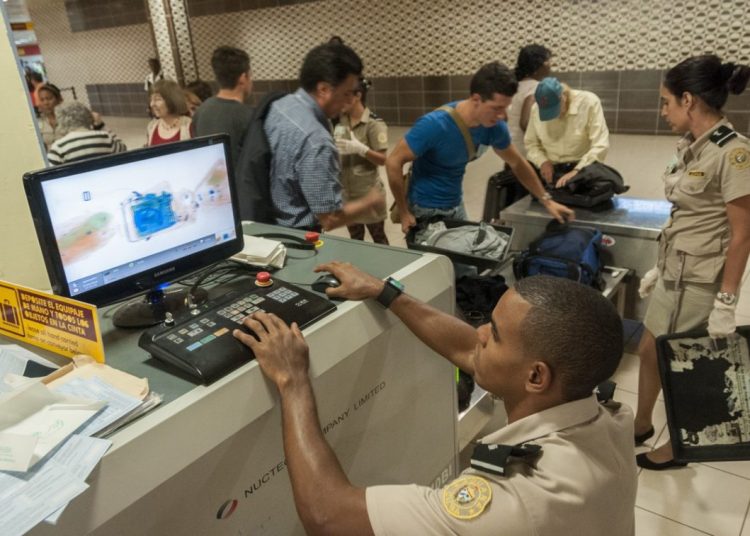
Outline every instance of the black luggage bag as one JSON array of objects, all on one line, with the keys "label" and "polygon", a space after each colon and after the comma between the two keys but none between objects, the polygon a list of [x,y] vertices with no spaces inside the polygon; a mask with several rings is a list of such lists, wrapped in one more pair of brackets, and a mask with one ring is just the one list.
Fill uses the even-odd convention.
[{"label": "black luggage bag", "polygon": [[516,201],[519,198],[526,194],[525,189],[520,185],[510,169],[507,168],[489,177],[487,185],[482,220],[486,222],[491,222],[499,218],[500,211]]}]

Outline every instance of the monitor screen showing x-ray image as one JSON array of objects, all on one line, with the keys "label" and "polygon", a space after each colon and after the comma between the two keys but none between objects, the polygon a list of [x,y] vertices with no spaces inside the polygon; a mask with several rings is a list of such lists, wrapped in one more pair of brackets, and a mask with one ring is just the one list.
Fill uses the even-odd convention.
[{"label": "monitor screen showing x-ray image", "polygon": [[[40,172],[39,181],[27,175],[27,181],[37,182],[37,187],[27,188],[31,198],[40,194],[43,199],[30,203],[47,214],[36,224],[42,246],[54,236],[57,252],[54,259],[47,258],[48,270],[54,281],[62,275],[65,294],[75,297],[136,277],[130,294],[135,294],[151,282],[158,282],[161,277],[196,269],[221,259],[207,253],[213,249],[241,239],[230,184],[225,145],[221,137],[211,143],[196,140],[181,147],[135,151],[133,157],[122,156],[114,166],[108,157],[65,169]],[[175,263],[199,253],[191,266],[176,267]],[[119,289],[117,299],[122,297],[123,289]]]}]

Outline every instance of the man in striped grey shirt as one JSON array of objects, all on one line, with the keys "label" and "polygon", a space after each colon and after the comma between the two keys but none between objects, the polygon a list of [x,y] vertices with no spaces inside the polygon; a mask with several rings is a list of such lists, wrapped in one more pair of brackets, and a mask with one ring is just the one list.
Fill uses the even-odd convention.
[{"label": "man in striped grey shirt", "polygon": [[66,134],[52,144],[47,155],[50,165],[56,165],[119,152],[127,151],[126,145],[113,134],[104,130],[91,130],[95,120],[90,110],[80,102],[75,101],[70,103],[60,105],[55,111],[59,126]]}]

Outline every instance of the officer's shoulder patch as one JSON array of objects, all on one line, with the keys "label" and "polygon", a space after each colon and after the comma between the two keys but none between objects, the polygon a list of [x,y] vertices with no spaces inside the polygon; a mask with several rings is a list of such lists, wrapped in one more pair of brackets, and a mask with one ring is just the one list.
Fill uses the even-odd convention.
[{"label": "officer's shoulder patch", "polygon": [[382,119],[379,115],[374,112],[371,111],[370,114],[370,118],[375,120],[379,120]]},{"label": "officer's shoulder patch", "polygon": [[743,147],[739,147],[732,150],[728,153],[728,157],[729,163],[733,168],[740,170],[744,170],[750,168],[750,151]]},{"label": "officer's shoulder patch", "polygon": [[377,139],[378,143],[383,144],[387,143],[388,140],[387,135],[385,132],[380,132],[377,137]]},{"label": "officer's shoulder patch", "polygon": [[445,487],[443,490],[442,502],[444,510],[451,516],[458,519],[467,520],[475,518],[482,514],[492,498],[492,490],[488,481],[483,478],[473,475],[465,475],[458,478]]},{"label": "officer's shoulder patch", "polygon": [[738,135],[734,130],[725,125],[722,125],[714,131],[710,137],[711,142],[715,143],[720,147],[722,147]]}]

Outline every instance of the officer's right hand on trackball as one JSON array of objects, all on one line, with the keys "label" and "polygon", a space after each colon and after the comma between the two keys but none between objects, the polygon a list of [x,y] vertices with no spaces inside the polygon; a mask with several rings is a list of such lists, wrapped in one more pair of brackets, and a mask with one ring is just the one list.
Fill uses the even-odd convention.
[{"label": "officer's right hand on trackball", "polygon": [[329,263],[321,264],[314,268],[314,272],[329,272],[339,280],[340,284],[338,287],[326,289],[326,294],[331,297],[340,298],[344,298],[350,300],[361,300],[378,297],[383,290],[385,284],[382,280],[362,271],[350,263],[335,261]]}]

